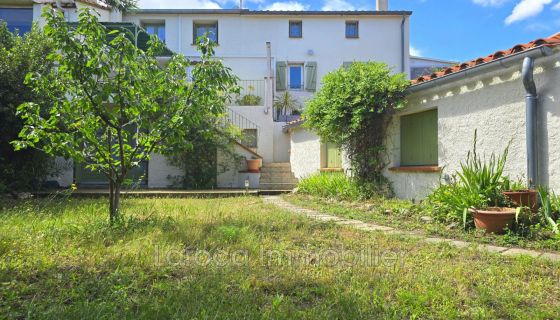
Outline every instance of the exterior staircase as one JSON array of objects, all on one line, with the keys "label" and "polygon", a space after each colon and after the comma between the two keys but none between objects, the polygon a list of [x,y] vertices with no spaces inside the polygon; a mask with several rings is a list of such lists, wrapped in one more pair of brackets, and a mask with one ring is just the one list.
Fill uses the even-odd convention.
[{"label": "exterior staircase", "polygon": [[297,184],[297,180],[292,172],[290,163],[263,163],[261,169],[261,173],[259,187],[262,190],[291,190],[295,188]]}]

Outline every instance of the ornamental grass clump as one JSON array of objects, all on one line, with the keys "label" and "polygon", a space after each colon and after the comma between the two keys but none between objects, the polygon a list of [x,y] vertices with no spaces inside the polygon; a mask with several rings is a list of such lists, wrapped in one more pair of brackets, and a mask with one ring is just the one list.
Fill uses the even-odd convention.
[{"label": "ornamental grass clump", "polygon": [[452,176],[451,183],[446,184],[442,184],[429,195],[427,199],[428,204],[432,206],[434,215],[441,220],[466,220],[465,212],[469,208],[475,208],[479,209],[491,206],[498,207],[508,205],[507,200],[503,194],[504,188],[504,182],[506,179],[503,174],[511,142],[506,147],[500,155],[492,153],[488,160],[481,157],[477,151],[477,132],[475,131],[474,138],[473,149],[468,152],[466,160],[459,165],[461,169]]}]

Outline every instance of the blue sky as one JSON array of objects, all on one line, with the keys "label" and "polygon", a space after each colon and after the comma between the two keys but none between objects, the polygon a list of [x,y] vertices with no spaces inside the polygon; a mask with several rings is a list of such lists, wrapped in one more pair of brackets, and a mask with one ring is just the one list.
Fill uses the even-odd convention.
[{"label": "blue sky", "polygon": [[[560,32],[560,0],[389,0],[390,10],[410,10],[414,12],[411,18],[411,53],[424,56],[459,61],[469,60],[479,56],[484,56],[500,49],[506,49],[518,43],[523,43]],[[374,10],[376,0],[244,0],[244,8],[259,10]],[[140,0],[139,4],[143,8],[232,8],[239,4],[239,0]]]}]

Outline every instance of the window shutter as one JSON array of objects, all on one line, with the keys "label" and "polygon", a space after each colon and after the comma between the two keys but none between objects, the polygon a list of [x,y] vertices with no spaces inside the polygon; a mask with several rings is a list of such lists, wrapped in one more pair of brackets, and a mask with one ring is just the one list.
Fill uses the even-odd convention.
[{"label": "window shutter", "polygon": [[314,92],[316,90],[317,68],[317,63],[315,62],[307,62],[305,65],[306,76],[305,85],[305,90],[308,91]]},{"label": "window shutter", "polygon": [[278,61],[277,63],[276,61],[276,89],[277,91],[281,91],[286,90],[286,69],[287,65],[286,62],[282,61]]},{"label": "window shutter", "polygon": [[401,158],[400,165],[403,166],[426,165],[438,165],[438,123],[437,110],[431,110],[429,111],[403,116],[400,119]]},{"label": "window shutter", "polygon": [[344,64],[342,65],[344,69],[348,70],[352,64],[353,62],[350,61],[346,61],[342,63]]}]

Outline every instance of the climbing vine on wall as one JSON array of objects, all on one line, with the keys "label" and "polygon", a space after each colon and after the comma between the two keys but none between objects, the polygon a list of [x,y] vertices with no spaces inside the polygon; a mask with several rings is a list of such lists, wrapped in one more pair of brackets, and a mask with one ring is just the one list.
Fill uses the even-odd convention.
[{"label": "climbing vine on wall", "polygon": [[341,145],[349,159],[352,170],[353,176],[366,192],[375,192],[390,193],[390,187],[382,173],[383,168],[387,165],[386,149],[384,144],[388,125],[394,111],[403,107],[405,100],[405,90],[409,84],[405,74],[392,74],[391,70],[386,64],[375,62],[354,62],[348,68],[343,67],[326,75],[323,79],[322,87],[313,99],[308,102],[304,115],[306,126],[316,132],[325,141],[330,141]]}]

